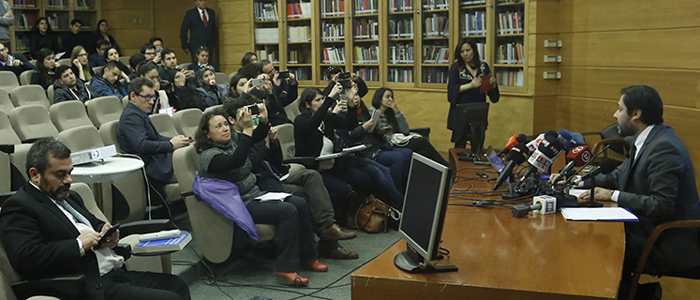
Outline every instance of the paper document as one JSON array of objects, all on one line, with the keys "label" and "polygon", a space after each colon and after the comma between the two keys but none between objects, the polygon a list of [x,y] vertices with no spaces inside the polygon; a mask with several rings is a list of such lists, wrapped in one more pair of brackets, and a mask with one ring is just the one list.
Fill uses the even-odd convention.
[{"label": "paper document", "polygon": [[376,127],[378,122],[381,115],[381,111],[379,110],[375,110],[371,117],[371,121],[372,119],[374,122],[373,126],[368,130],[368,132],[372,132],[374,131]]},{"label": "paper document", "polygon": [[570,189],[568,194],[574,196],[578,198],[582,193],[588,191],[588,189]]},{"label": "paper document", "polygon": [[360,144],[362,145],[357,145],[352,147],[346,148],[345,148],[341,151],[344,152],[348,153],[360,151],[365,149],[368,147],[364,144]]},{"label": "paper document", "polygon": [[337,158],[343,156],[347,154],[347,152],[339,152],[337,153],[333,153],[319,156],[316,158],[315,159],[316,161],[327,160]]},{"label": "paper document", "polygon": [[604,207],[592,208],[566,207],[561,209],[562,214],[566,220],[579,221],[613,221],[636,222],[640,221],[635,215],[625,208],[617,207]]},{"label": "paper document", "polygon": [[283,201],[288,197],[292,195],[288,193],[278,192],[269,192],[261,196],[254,198],[256,199],[262,201],[260,202],[271,201]]}]

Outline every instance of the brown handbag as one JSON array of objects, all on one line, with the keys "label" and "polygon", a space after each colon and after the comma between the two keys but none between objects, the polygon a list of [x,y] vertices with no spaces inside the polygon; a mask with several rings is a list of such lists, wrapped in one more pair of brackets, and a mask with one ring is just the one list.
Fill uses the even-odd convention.
[{"label": "brown handbag", "polygon": [[358,209],[355,216],[355,227],[363,230],[369,233],[377,233],[386,232],[387,228],[387,219],[391,218],[396,221],[400,220],[401,213],[387,204],[378,199],[372,195],[368,195]]}]

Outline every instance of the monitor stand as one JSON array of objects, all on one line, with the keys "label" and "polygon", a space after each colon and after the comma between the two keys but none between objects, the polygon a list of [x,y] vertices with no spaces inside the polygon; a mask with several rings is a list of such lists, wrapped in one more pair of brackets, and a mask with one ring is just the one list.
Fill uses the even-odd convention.
[{"label": "monitor stand", "polygon": [[[406,272],[411,273],[432,273],[449,272],[458,271],[458,268],[454,265],[444,265],[436,266],[424,261],[424,258],[408,246],[407,247],[406,251],[400,253],[395,256],[394,260],[394,264],[400,269]],[[442,257],[440,254],[440,260]]]}]

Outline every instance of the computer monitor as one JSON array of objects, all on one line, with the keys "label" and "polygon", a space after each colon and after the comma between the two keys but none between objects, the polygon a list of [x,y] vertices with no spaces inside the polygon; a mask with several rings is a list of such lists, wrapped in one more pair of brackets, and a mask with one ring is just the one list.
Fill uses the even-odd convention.
[{"label": "computer monitor", "polygon": [[456,266],[432,266],[429,261],[442,258],[438,251],[440,244],[444,220],[448,202],[449,192],[451,188],[453,171],[442,165],[417,153],[413,153],[403,208],[402,216],[399,226],[399,232],[407,243],[407,250],[397,255],[394,260],[396,266],[404,271],[413,273],[422,272],[435,272],[456,271]]},{"label": "computer monitor", "polygon": [[455,119],[455,123],[453,126],[453,136],[456,136],[458,140],[465,137],[469,137],[471,149],[474,155],[479,154],[484,143],[486,127],[488,126],[488,120],[489,102],[480,102],[478,103],[468,103],[456,104],[458,113],[457,112]]}]

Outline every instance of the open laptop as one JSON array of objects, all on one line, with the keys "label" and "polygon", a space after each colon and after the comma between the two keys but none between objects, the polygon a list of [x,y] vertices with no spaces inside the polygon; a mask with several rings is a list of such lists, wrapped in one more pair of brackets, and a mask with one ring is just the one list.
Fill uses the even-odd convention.
[{"label": "open laptop", "polygon": [[[487,159],[490,165],[497,171],[499,175],[505,167],[505,164],[501,160],[497,153],[492,147],[493,146],[489,146],[487,150],[485,152]],[[505,185],[506,183],[507,187],[510,184],[509,179],[506,179]]]}]

